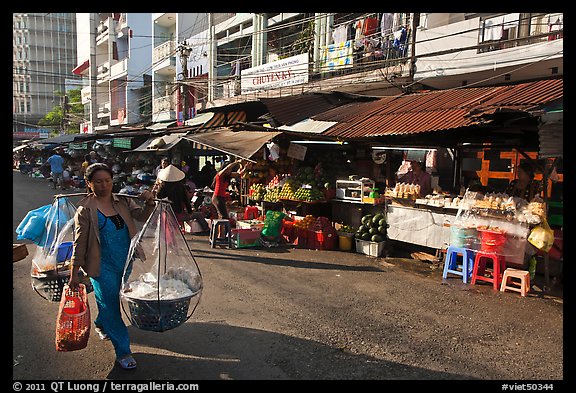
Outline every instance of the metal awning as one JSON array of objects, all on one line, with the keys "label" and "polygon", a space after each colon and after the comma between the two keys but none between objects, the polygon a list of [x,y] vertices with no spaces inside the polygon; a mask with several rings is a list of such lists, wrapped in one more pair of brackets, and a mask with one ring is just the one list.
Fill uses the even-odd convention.
[{"label": "metal awning", "polygon": [[88,69],[89,65],[89,60],[90,59],[86,60],[81,64],[76,67],[72,70],[72,73],[76,75],[81,75]]},{"label": "metal awning", "polygon": [[62,135],[54,137],[42,139],[38,140],[37,143],[44,144],[65,144],[69,143],[74,142],[77,138],[80,139],[79,134],[64,134],[66,135]]},{"label": "metal awning", "polygon": [[132,152],[165,152],[169,150],[178,144],[186,133],[174,133],[168,135],[152,137],[133,150],[129,150]]},{"label": "metal awning", "polygon": [[255,162],[252,157],[261,147],[276,136],[281,134],[281,132],[255,131],[250,131],[246,130],[240,131],[233,131],[227,128],[209,131],[187,135],[183,138],[233,156],[239,157],[250,161]]},{"label": "metal awning", "polygon": [[322,121],[310,119],[306,119],[291,125],[284,125],[277,128],[279,129],[296,132],[309,133],[315,133],[319,134],[327,130],[334,125],[338,123],[334,121]]},{"label": "metal awning", "polygon": [[169,122],[161,122],[153,124],[147,127],[146,128],[146,129],[155,131],[162,130],[169,128],[171,126],[176,123],[176,121],[173,121]]}]

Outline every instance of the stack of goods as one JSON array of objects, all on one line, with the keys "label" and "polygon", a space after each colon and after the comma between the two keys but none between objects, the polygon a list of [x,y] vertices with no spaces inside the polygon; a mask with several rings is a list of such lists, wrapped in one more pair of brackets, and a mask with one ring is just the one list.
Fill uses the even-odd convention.
[{"label": "stack of goods", "polygon": [[261,201],[264,196],[266,193],[266,188],[261,184],[257,183],[250,185],[249,192],[249,198],[255,201]]},{"label": "stack of goods", "polygon": [[309,234],[308,234],[314,223],[316,218],[312,215],[307,215],[301,219],[294,220],[293,228],[295,229],[295,237],[294,244],[298,245],[298,247],[303,248],[308,248],[308,243]]},{"label": "stack of goods", "polygon": [[420,197],[420,185],[417,185],[405,183],[397,183],[393,189],[387,188],[385,191],[385,196],[398,198],[402,198],[415,200]]},{"label": "stack of goods", "polygon": [[293,198],[296,200],[310,202],[315,202],[324,200],[324,192],[318,188],[309,186],[300,187],[295,193]]},{"label": "stack of goods", "polygon": [[294,179],[292,178],[287,178],[283,186],[282,186],[279,198],[282,199],[290,200],[294,200],[296,191],[299,189],[301,184]]},{"label": "stack of goods", "polygon": [[371,214],[365,215],[361,218],[361,224],[355,234],[356,239],[367,241],[376,242],[381,242],[386,240],[387,229],[387,225],[386,220],[384,213],[379,213],[374,215]]},{"label": "stack of goods", "polygon": [[266,192],[262,198],[262,200],[266,202],[270,202],[274,203],[279,202],[279,200],[281,193],[281,188],[279,187],[275,187],[273,188],[267,188]]}]

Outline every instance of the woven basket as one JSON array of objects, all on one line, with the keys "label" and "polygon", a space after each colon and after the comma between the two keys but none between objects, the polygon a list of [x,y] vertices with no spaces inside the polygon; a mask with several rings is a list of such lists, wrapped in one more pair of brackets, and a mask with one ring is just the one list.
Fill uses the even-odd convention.
[{"label": "woven basket", "polygon": [[131,323],[136,327],[143,330],[161,332],[175,328],[181,325],[189,318],[188,312],[192,297],[198,294],[172,300],[145,300],[132,298],[125,296],[124,297],[128,304],[129,308],[129,318]]},{"label": "woven basket", "polygon": [[[70,269],[65,270],[53,270],[36,274],[31,274],[31,281],[32,287],[36,293],[46,300],[53,302],[60,302],[64,285],[69,281]],[[87,294],[93,292],[93,287],[89,278],[80,271],[79,275],[81,283],[85,285]]]}]

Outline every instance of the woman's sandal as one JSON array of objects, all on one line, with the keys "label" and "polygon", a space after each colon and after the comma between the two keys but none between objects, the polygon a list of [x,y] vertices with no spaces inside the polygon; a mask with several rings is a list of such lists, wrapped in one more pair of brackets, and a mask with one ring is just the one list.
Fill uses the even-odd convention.
[{"label": "woman's sandal", "polygon": [[97,326],[95,328],[96,333],[98,334],[100,339],[103,340],[110,340],[110,338],[108,334],[104,332],[105,331],[101,328]]},{"label": "woman's sandal", "polygon": [[124,369],[132,369],[136,368],[136,362],[132,355],[128,355],[116,360],[120,366]]}]

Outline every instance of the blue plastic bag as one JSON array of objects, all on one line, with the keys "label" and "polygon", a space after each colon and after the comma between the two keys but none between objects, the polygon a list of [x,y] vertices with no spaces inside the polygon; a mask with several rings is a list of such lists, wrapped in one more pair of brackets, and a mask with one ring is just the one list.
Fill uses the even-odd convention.
[{"label": "blue plastic bag", "polygon": [[74,205],[65,198],[56,198],[52,204],[48,205],[42,206],[27,213],[27,214],[18,226],[16,230],[18,240],[27,239],[42,247],[46,245],[52,245],[60,231],[69,220],[73,219],[74,215],[76,209]]},{"label": "blue plastic bag", "polygon": [[48,218],[52,205],[45,205],[28,212],[16,229],[17,237],[18,240],[27,239],[39,245],[47,235],[47,228]]}]

